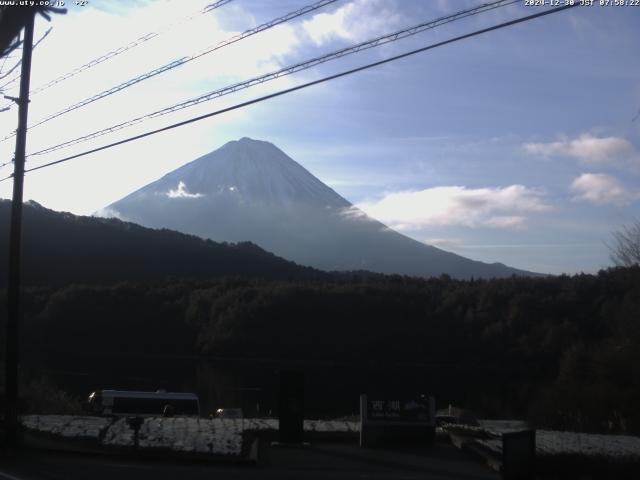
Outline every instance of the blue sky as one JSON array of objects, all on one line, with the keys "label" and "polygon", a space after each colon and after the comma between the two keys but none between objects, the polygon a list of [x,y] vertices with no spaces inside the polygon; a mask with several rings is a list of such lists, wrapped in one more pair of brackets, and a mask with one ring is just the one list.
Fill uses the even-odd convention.
[{"label": "blue sky", "polygon": [[[24,195],[54,209],[88,215],[195,158],[243,136],[271,141],[362,210],[413,238],[479,260],[550,273],[594,272],[610,265],[607,246],[612,232],[640,217],[640,118],[633,121],[640,108],[640,7],[577,7],[577,8],[479,36],[160,135],[27,175]],[[340,0],[327,7],[223,49],[29,131],[28,151],[33,151],[308,58],[482,3],[469,0]],[[165,34],[33,97],[29,117],[35,120],[135,76],[308,4],[303,0],[237,0],[168,30]],[[36,87],[92,59],[200,9],[209,2],[191,0],[122,2],[90,0],[86,7],[69,6],[69,15],[53,18],[51,35],[34,51],[32,86]],[[413,37],[337,60],[73,147],[28,160],[34,166],[154,128],[540,10],[521,2],[424,32]],[[16,122],[15,109],[0,114],[2,128],[8,132]],[[13,141],[0,142],[1,158],[11,158]],[[0,183],[0,197],[10,197],[10,182]],[[36,38],[51,25],[38,19]]]}]

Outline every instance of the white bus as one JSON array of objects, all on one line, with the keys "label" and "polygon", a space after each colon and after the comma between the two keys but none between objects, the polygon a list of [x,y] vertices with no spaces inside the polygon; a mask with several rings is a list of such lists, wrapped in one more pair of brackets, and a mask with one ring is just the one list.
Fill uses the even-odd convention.
[{"label": "white bus", "polygon": [[88,398],[88,409],[90,413],[97,415],[106,415],[123,416],[127,415],[150,416],[161,416],[169,414],[179,416],[200,416],[199,398],[194,393],[182,393],[168,392],[160,390],[155,392],[127,391],[111,390],[99,390],[91,393]]}]

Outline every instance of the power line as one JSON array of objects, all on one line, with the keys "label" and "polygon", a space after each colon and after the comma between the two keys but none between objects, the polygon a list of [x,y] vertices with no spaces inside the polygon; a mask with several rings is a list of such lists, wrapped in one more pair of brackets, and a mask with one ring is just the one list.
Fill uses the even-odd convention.
[{"label": "power line", "polygon": [[18,80],[20,77],[19,73],[18,75],[15,76],[15,77],[1,85],[0,86],[0,91],[3,91],[5,88],[6,87],[11,84]]},{"label": "power line", "polygon": [[[183,57],[168,64],[153,70],[109,89],[75,104],[65,108],[38,121],[28,128],[33,128],[69,112],[111,95],[131,86],[172,69],[183,64],[186,57]],[[13,136],[13,134],[3,137],[3,141]]]},{"label": "power line", "polygon": [[196,59],[213,52],[221,48],[255,34],[295,18],[301,16],[335,2],[336,0],[321,0],[316,3],[309,5],[266,23],[248,30],[208,48],[199,53],[189,57],[189,61]]},{"label": "power line", "polygon": [[[439,47],[496,30],[576,7],[580,3],[574,3],[540,12],[462,35],[401,54],[379,61],[371,63],[316,80],[244,102],[167,126],[83,152],[25,170],[25,172],[31,172],[62,163],[84,156],[147,137],[205,119],[293,92],[362,71]],[[12,177],[11,176],[0,179],[0,182]]]},{"label": "power line", "polygon": [[[1,75],[0,74],[0,79],[3,79],[10,75],[15,69],[21,65],[21,61],[18,61],[7,71]],[[18,76],[15,78],[19,78],[19,74]],[[6,63],[6,58],[5,61]],[[3,65],[4,67],[4,62]]]},{"label": "power line", "polygon": [[6,167],[4,166],[11,165],[13,163],[13,159],[10,161],[4,162],[0,164],[0,169]]},{"label": "power line", "polygon": [[[175,27],[192,19],[199,15],[208,13],[234,0],[219,0],[188,16],[179,21],[168,25],[162,28],[157,32],[151,32],[142,36],[126,45],[125,45],[98,57],[62,75],[31,91],[30,94],[32,96],[45,90],[59,83],[75,76],[82,72],[108,60],[163,34]],[[1,90],[21,77],[18,75],[10,81],[0,86]],[[13,133],[0,140],[3,141],[13,136]],[[42,39],[37,42],[40,43]]]},{"label": "power line", "polygon": [[11,58],[15,58],[10,54],[4,57],[2,64],[0,67],[0,73],[1,73],[5,66],[7,61]]},{"label": "power line", "polygon": [[[189,62],[248,37],[269,29],[337,1],[338,0],[322,0],[294,11],[232,37],[204,50],[197,54],[181,58],[161,67],[155,69],[113,87],[65,108],[42,119],[28,128],[33,128],[72,111],[111,95],[150,78],[183,65]],[[1,142],[13,137],[16,132],[12,132],[0,140]]]},{"label": "power line", "polygon": [[183,18],[181,21],[175,22],[162,28],[157,32],[151,32],[142,36],[128,44],[111,51],[84,64],[66,73],[31,91],[29,95],[34,95],[41,92],[86,70],[136,47],[160,35],[165,33],[178,25],[186,22],[194,18],[199,15],[208,13],[234,0],[218,0],[195,13]]},{"label": "power line", "polygon": [[314,67],[320,64],[371,48],[402,39],[439,26],[474,15],[522,1],[520,0],[499,0],[459,12],[410,27],[345,48],[286,67],[251,79],[218,89],[203,95],[176,104],[91,133],[33,153],[29,156],[41,155],[100,137],[142,122],[146,120],[156,118],[227,95],[246,88]]}]

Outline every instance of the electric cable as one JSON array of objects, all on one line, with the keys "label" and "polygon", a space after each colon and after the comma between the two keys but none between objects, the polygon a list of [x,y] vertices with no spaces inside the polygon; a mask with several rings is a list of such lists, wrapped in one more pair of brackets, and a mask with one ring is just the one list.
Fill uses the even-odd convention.
[{"label": "electric cable", "polygon": [[[59,164],[84,156],[137,140],[228,112],[316,85],[385,64],[423,52],[462,40],[552,14],[576,7],[580,3],[574,3],[532,14],[458,36],[381,60],[348,70],[316,80],[237,104],[183,121],[112,143],[25,170],[25,173],[42,169]],[[1,182],[12,177],[11,175],[0,180]]]},{"label": "electric cable", "polygon": [[205,14],[229,3],[234,0],[218,0],[195,13],[183,18],[182,20],[171,24],[161,28],[156,32],[150,32],[127,44],[100,56],[52,80],[45,84],[29,92],[31,96],[41,92],[86,70],[123,53],[165,33],[178,25],[186,22],[201,14]]},{"label": "electric cable", "polygon": [[[242,33],[221,42],[213,47],[208,47],[203,51],[197,54],[180,58],[153,70],[140,75],[92,96],[52,114],[44,118],[29,126],[30,129],[45,123],[60,116],[85,106],[96,101],[116,93],[150,78],[183,65],[189,62],[246,38],[286,22],[292,19],[318,9],[337,1],[338,0],[321,0],[313,4],[309,5],[254,28],[248,30]],[[2,138],[0,143],[15,136],[15,131]]]},{"label": "electric cable", "polygon": [[208,93],[123,122],[67,141],[32,153],[27,156],[34,156],[41,155],[100,137],[140,123],[147,120],[160,117],[187,108],[260,84],[316,66],[320,64],[371,48],[402,39],[439,26],[464,18],[518,2],[522,0],[500,0],[442,17],[375,38],[317,57],[256,77],[221,88]]}]

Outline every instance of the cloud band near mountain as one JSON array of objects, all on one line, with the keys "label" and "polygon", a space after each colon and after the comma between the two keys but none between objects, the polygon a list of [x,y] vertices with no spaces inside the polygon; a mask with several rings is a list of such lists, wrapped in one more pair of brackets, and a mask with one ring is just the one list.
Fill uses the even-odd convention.
[{"label": "cloud band near mountain", "polygon": [[394,229],[408,231],[430,226],[443,226],[458,225],[470,227],[523,228],[529,214],[547,210],[551,208],[545,201],[543,192],[520,185],[512,185],[507,187],[470,189],[462,186],[444,186],[415,191],[405,191],[389,193],[377,200],[358,204],[357,208]]}]

